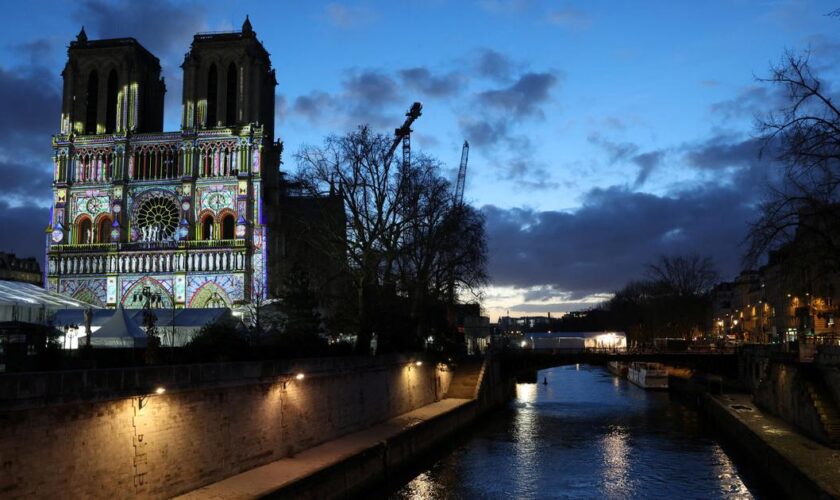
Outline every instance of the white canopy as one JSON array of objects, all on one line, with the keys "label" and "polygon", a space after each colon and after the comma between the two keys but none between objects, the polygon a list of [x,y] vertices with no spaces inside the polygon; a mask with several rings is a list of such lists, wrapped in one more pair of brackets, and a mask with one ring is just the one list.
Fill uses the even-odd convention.
[{"label": "white canopy", "polygon": [[[96,347],[145,347],[147,344],[147,337],[143,330],[127,315],[121,306],[115,312],[111,318],[107,321],[97,330],[91,335],[91,346]],[[84,336],[78,340],[80,346],[85,344]]]}]

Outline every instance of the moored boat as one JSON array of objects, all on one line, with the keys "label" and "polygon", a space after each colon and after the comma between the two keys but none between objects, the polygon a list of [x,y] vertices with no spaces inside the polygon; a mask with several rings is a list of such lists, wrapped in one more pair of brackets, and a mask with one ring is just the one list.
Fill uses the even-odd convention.
[{"label": "moored boat", "polygon": [[608,370],[615,375],[622,377],[626,377],[628,373],[628,365],[626,362],[614,361],[610,361],[608,364]]},{"label": "moored boat", "polygon": [[642,388],[651,390],[654,389],[668,389],[668,375],[667,371],[663,365],[659,363],[645,362],[631,362],[628,368],[627,377],[629,381]]}]

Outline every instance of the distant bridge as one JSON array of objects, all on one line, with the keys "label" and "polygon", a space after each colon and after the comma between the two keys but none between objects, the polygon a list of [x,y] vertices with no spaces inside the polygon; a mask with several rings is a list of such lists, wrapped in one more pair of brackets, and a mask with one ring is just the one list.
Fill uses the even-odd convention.
[{"label": "distant bridge", "polygon": [[728,376],[738,376],[738,360],[735,352],[661,352],[645,351],[641,352],[600,350],[589,349],[585,350],[519,350],[512,349],[499,352],[503,368],[508,373],[515,375],[521,381],[536,381],[536,371],[559,366],[580,364],[605,365],[611,361],[630,362],[634,361],[657,362],[670,366],[694,369],[705,372]]}]

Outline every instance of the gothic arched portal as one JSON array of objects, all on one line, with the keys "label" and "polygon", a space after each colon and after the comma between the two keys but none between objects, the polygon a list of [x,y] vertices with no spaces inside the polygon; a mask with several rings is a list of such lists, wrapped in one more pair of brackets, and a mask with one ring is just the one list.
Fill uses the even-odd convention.
[{"label": "gothic arched portal", "polygon": [[189,308],[220,308],[229,307],[231,303],[230,299],[225,291],[218,284],[211,282],[207,282],[198,289],[193,295],[189,304]]}]

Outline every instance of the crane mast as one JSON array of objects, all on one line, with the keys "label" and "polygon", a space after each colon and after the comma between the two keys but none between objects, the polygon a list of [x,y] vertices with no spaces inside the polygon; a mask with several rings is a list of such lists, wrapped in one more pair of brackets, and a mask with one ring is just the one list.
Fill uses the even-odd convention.
[{"label": "crane mast", "polygon": [[469,152],[469,143],[465,140],[462,150],[461,158],[458,176],[456,184],[455,199],[456,203],[459,204],[463,203],[463,198],[467,165]]},{"label": "crane mast", "polygon": [[401,127],[395,129],[395,137],[387,156],[388,162],[392,158],[395,151],[402,141],[403,166],[407,168],[410,164],[410,140],[411,126],[415,120],[422,115],[422,104],[419,102],[415,102],[406,114],[406,119],[404,123]]}]

